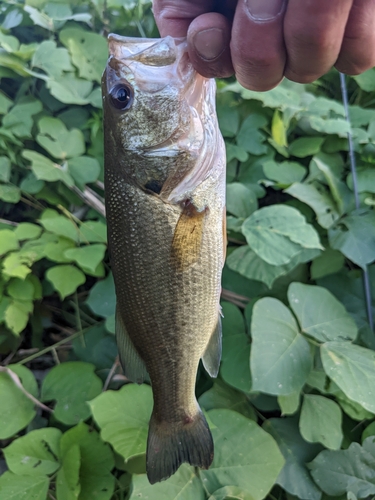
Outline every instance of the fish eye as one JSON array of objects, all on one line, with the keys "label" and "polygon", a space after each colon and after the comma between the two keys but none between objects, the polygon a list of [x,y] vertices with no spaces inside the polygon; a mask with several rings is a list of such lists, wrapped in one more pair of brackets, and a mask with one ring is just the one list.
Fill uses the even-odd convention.
[{"label": "fish eye", "polygon": [[130,86],[123,84],[118,84],[112,88],[110,92],[110,100],[112,105],[117,109],[121,110],[125,110],[130,108],[133,100],[133,92]]}]

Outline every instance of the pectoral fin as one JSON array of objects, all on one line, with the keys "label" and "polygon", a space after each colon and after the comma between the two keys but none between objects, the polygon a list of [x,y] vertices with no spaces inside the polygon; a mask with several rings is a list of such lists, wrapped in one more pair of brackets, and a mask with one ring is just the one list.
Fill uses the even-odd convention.
[{"label": "pectoral fin", "polygon": [[118,346],[119,355],[124,374],[128,379],[135,383],[141,384],[144,381],[149,379],[145,365],[135,348],[127,332],[120,313],[118,306],[116,306],[115,326],[117,346]]},{"label": "pectoral fin", "polygon": [[211,377],[216,378],[219,372],[220,362],[222,350],[222,330],[221,317],[219,313],[217,324],[212,334],[203,356],[202,360],[204,367],[208,373]]},{"label": "pectoral fin", "polygon": [[184,208],[177,223],[172,243],[171,256],[173,263],[179,271],[184,271],[198,260],[201,252],[205,215],[206,211],[198,212],[194,205],[188,202]]}]

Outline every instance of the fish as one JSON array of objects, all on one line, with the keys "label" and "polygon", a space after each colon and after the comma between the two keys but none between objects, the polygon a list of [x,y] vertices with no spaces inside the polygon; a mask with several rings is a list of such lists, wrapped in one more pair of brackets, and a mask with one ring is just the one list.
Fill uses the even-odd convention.
[{"label": "fish", "polygon": [[168,36],[160,39],[133,38],[109,34],[109,57],[102,79],[105,174],[105,193],[109,251],[116,292],[116,337],[121,364],[126,378],[135,383],[149,382],[152,388],[154,405],[149,425],[146,458],[146,473],[151,484],[167,479],[185,462],[206,469],[211,465],[214,453],[212,436],[208,424],[195,396],[195,383],[200,360],[211,377],[218,376],[222,342],[220,301],[222,268],[224,264],[226,247],[225,210],[225,149],[215,110],[216,81],[199,76],[190,61],[186,39]]}]

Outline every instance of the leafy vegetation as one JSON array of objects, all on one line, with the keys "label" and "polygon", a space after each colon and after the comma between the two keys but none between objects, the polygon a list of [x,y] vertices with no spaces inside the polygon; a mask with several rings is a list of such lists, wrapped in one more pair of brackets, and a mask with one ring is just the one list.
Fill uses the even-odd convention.
[{"label": "leafy vegetation", "polygon": [[61,1],[27,0],[23,2],[3,2],[0,6],[0,354],[0,491],[2,500],[18,499],[97,500],[148,498],[164,500],[287,499],[316,500],[332,498],[362,499],[375,494],[375,340],[369,326],[362,280],[363,270],[370,272],[373,297],[375,293],[375,69],[348,81],[353,139],[358,169],[359,209],[355,208],[352,176],[349,167],[347,134],[349,130],[341,100],[338,74],[333,72],[309,87],[286,82],[272,91],[260,94],[243,89],[236,82],[218,82],[218,114],[228,154],[228,256],[223,275],[223,357],[218,380],[211,380],[202,368],[197,380],[197,396],[208,417],[215,442],[215,461],[208,471],[198,471],[184,464],[171,479],[151,487],[144,473],[147,429],[152,402],[150,387],[128,384],[117,363],[114,336],[114,286],[108,263],[103,196],[103,159],[100,78],[107,56],[105,34],[110,31],[131,36],[157,36],[148,0]]}]

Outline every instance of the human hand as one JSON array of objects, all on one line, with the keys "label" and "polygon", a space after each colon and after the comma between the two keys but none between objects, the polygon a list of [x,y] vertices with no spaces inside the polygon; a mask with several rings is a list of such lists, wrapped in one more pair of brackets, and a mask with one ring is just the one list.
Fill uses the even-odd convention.
[{"label": "human hand", "polygon": [[197,71],[205,77],[227,77],[234,73],[241,84],[248,89],[266,91],[276,86],[284,76],[295,82],[306,83],[314,81],[334,66],[341,72],[349,74],[359,74],[375,65],[375,0],[198,0],[154,0],[154,14],[161,36],[187,36],[190,57]]}]

